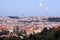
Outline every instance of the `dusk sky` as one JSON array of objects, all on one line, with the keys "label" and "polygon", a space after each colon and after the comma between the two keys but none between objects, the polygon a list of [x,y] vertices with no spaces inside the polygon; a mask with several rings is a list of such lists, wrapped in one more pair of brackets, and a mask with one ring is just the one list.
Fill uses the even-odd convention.
[{"label": "dusk sky", "polygon": [[[24,14],[26,16],[46,16],[46,7],[48,7],[48,16],[60,16],[60,0],[0,0],[0,16],[22,16]],[[43,4],[41,8],[40,6],[40,2],[41,3]]]}]

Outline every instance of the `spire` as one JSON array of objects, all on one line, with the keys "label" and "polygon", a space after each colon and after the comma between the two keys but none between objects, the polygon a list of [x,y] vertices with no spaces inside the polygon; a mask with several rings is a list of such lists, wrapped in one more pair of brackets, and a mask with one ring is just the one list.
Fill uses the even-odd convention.
[{"label": "spire", "polygon": [[48,20],[48,7],[46,7],[46,17]]}]

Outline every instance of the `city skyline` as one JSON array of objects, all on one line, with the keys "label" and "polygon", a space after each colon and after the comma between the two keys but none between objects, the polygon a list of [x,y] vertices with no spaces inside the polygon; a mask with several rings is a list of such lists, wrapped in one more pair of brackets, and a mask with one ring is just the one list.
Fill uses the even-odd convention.
[{"label": "city skyline", "polygon": [[[59,12],[60,8],[60,4],[59,6],[60,2],[60,0],[0,0],[0,16],[23,16],[21,15],[28,16],[46,16],[46,8],[48,5],[48,16],[60,16],[60,10]],[[40,2],[41,3],[43,4],[41,8],[40,6]]]}]

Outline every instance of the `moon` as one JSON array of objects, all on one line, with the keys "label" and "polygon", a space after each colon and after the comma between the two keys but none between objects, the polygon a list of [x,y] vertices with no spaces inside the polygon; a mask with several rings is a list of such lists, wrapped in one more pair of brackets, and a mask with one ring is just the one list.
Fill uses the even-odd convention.
[{"label": "moon", "polygon": [[40,6],[43,6],[42,2],[41,4],[40,2]]}]

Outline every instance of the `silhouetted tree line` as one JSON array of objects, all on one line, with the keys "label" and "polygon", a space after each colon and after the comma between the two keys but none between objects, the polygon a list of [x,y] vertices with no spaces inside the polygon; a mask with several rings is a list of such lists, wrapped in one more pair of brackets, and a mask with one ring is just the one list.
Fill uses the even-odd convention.
[{"label": "silhouetted tree line", "polygon": [[[29,37],[27,35],[25,30],[23,31],[21,31],[17,33],[18,35],[18,37],[12,36],[14,37],[10,36],[9,38],[2,37],[4,38],[0,38],[0,40],[56,40],[60,40],[60,27],[58,28],[49,28],[49,30],[46,28],[43,29],[40,33],[36,33],[36,35],[33,31],[33,34],[30,34]],[[20,35],[21,36],[24,38],[22,39],[21,39]],[[23,34],[24,34],[26,35],[22,35]]]}]

